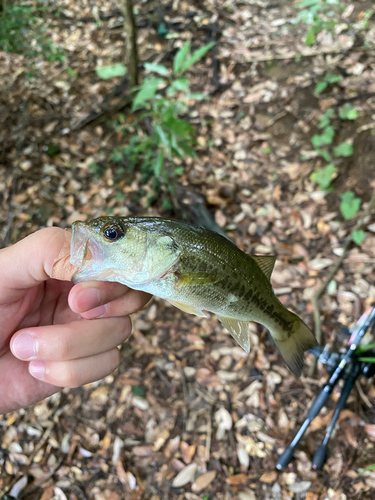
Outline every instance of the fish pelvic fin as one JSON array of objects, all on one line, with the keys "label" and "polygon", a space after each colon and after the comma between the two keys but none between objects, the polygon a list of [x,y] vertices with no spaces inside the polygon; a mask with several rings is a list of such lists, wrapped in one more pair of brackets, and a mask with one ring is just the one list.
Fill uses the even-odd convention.
[{"label": "fish pelvic fin", "polygon": [[263,272],[270,282],[272,271],[273,271],[277,256],[276,255],[272,256],[259,255],[250,255],[251,258],[255,261],[258,266]]},{"label": "fish pelvic fin", "polygon": [[295,317],[293,328],[288,337],[282,340],[276,338],[272,335],[275,342],[289,368],[297,378],[300,376],[303,368],[304,360],[304,352],[309,349],[316,347],[318,344],[316,339],[311,331],[303,321],[298,316],[294,315]]},{"label": "fish pelvic fin", "polygon": [[250,338],[249,321],[243,321],[218,315],[217,316],[218,318],[242,348],[248,353],[250,352]]},{"label": "fish pelvic fin", "polygon": [[208,316],[204,312],[199,309],[184,303],[173,300],[167,299],[168,302],[177,308],[181,310],[190,314],[193,314],[200,317],[206,317]]}]

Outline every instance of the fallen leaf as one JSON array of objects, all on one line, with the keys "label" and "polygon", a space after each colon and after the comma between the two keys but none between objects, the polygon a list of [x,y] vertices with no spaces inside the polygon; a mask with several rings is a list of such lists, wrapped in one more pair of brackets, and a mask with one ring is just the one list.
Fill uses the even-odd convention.
[{"label": "fallen leaf", "polygon": [[184,469],[180,471],[174,479],[172,485],[173,487],[178,488],[184,486],[190,482],[192,482],[194,479],[198,466],[196,463],[192,463],[188,465],[184,468]]},{"label": "fallen leaf", "polygon": [[215,470],[211,471],[209,471],[203,474],[196,479],[192,485],[191,489],[195,492],[198,492],[208,487],[211,482],[216,478],[216,474],[217,474]]},{"label": "fallen leaf", "polygon": [[272,483],[276,481],[278,476],[277,472],[275,471],[270,471],[272,472],[268,472],[262,475],[259,480],[262,482],[267,483]]}]

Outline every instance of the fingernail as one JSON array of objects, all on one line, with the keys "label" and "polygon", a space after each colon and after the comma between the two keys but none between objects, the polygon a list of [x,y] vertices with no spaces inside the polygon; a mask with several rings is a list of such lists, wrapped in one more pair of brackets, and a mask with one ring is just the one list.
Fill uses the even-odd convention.
[{"label": "fingernail", "polygon": [[29,371],[31,375],[38,379],[42,380],[44,379],[45,369],[45,363],[42,361],[34,361],[29,364]]},{"label": "fingernail", "polygon": [[92,308],[100,304],[101,298],[99,290],[96,288],[90,287],[92,288],[87,288],[81,291],[76,300],[77,300],[77,305],[78,305],[80,309]]},{"label": "fingernail", "polygon": [[81,317],[82,316],[86,319],[91,319],[103,317],[106,313],[108,309],[108,306],[106,305],[102,305],[100,306],[95,308],[85,312],[86,313],[81,313]]},{"label": "fingernail", "polygon": [[15,355],[23,360],[29,360],[35,357],[36,353],[36,342],[33,334],[28,332],[24,332],[17,336],[13,343],[13,351]]}]

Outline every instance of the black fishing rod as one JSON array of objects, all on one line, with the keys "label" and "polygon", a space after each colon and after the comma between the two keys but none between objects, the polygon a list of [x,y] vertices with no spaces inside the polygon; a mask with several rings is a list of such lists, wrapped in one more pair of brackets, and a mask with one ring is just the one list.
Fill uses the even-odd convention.
[{"label": "black fishing rod", "polygon": [[362,374],[368,377],[372,376],[375,371],[375,365],[370,362],[363,362],[364,356],[361,355],[362,362],[355,353],[368,329],[374,330],[375,324],[375,307],[372,307],[364,313],[358,321],[351,335],[348,348],[344,354],[330,353],[320,347],[312,349],[311,352],[317,357],[319,361],[327,365],[327,369],[330,374],[329,378],[309,408],[306,418],[292,441],[279,458],[276,467],[279,470],[283,469],[291,460],[296,446],[311,423],[320,412],[323,407],[332,393],[335,386],[340,379],[345,377],[345,381],[331,421],[327,428],[325,436],[323,441],[316,451],[313,460],[313,469],[321,468],[325,460],[328,443],[337,420],[342,409],[343,409],[357,378]]}]

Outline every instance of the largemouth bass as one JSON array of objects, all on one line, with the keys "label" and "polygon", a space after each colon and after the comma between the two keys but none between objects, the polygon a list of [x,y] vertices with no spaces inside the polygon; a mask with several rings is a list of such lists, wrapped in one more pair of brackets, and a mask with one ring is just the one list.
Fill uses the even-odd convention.
[{"label": "largemouth bass", "polygon": [[71,263],[79,268],[72,278],[75,283],[88,280],[115,281],[126,285],[133,289],[144,291],[164,299],[183,311],[203,317],[207,316],[207,312],[214,313],[239,344],[246,352],[250,351],[249,321],[255,321],[267,327],[288,366],[297,377],[301,374],[304,351],[317,345],[315,337],[302,320],[283,306],[273,293],[270,280],[276,256],[257,256],[245,254],[234,244],[222,236],[205,228],[197,227],[180,221],[151,217],[101,217],[88,222],[74,222],[72,228],[71,251]]}]

